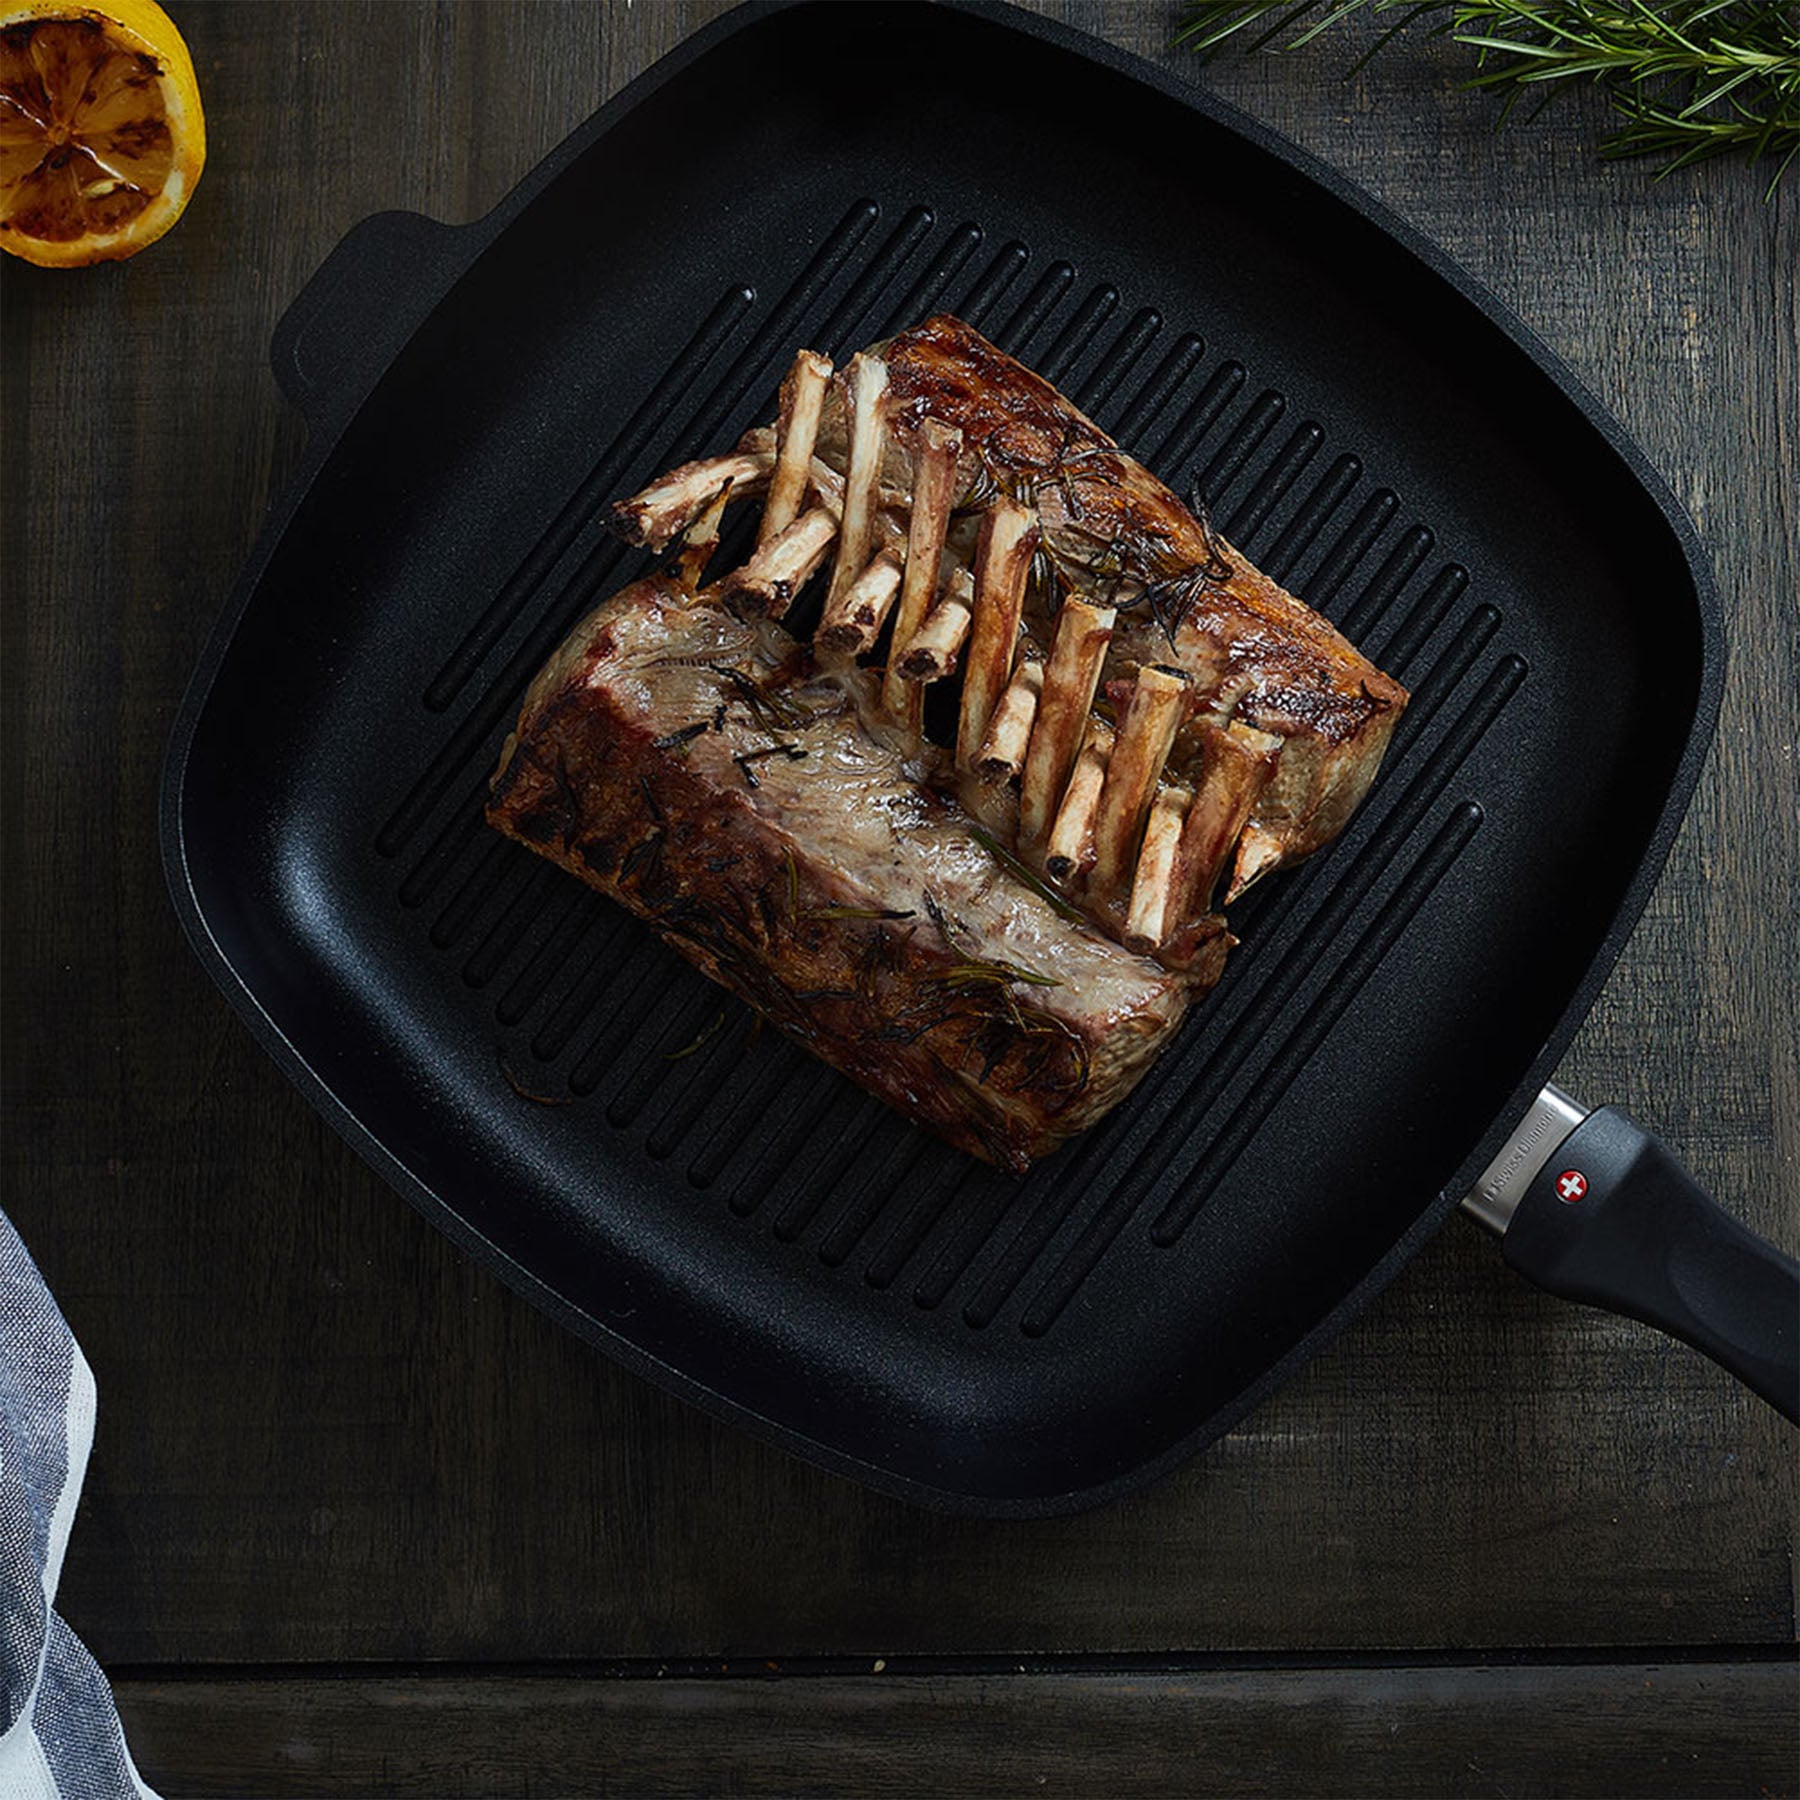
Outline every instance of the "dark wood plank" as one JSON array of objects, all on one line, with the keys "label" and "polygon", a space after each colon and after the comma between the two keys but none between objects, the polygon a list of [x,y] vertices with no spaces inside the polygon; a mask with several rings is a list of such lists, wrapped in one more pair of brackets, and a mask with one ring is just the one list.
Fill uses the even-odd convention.
[{"label": "dark wood plank", "polygon": [[[716,1425],[611,1368],[470,1267],[373,1178],[268,1066],[196,968],[169,913],[155,859],[159,754],[189,668],[299,442],[265,367],[266,338],[283,305],[352,221],[392,205],[459,219],[486,208],[593,106],[720,7],[549,0],[259,6],[191,0],[179,10],[206,85],[213,161],[182,227],[132,264],[70,276],[4,266],[4,580],[6,1204],[65,1305],[100,1381],[99,1441],[64,1580],[64,1608],[104,1661],[167,1662],[849,1652],[1790,1642],[1796,1483],[1792,1435],[1702,1360],[1632,1325],[1556,1304],[1517,1285],[1472,1230],[1449,1230],[1347,1337],[1227,1441],[1155,1492],[1087,1518],[1008,1528],[932,1517],[868,1495]],[[1325,53],[1175,69],[1224,93],[1366,184],[1505,295],[1620,415],[1702,519],[1737,642],[1717,753],[1652,909],[1566,1065],[1567,1084],[1657,1123],[1729,1205],[1791,1247],[1800,1242],[1793,871],[1800,848],[1791,753],[1800,705],[1788,607],[1797,575],[1792,423],[1800,404],[1793,274],[1800,181],[1772,205],[1735,169],[1693,169],[1658,186],[1541,127],[1496,140],[1443,49],[1378,64],[1346,88]],[[1167,7],[1057,0],[1044,10],[1161,56]]]},{"label": "dark wood plank", "polygon": [[1800,1783],[1793,1725],[1800,1688],[1793,1665],[1708,1663],[1495,1669],[1309,1669],[1215,1672],[603,1681],[556,1676],[410,1677],[121,1683],[120,1704],[144,1777],[170,1796],[257,1795],[508,1796],[832,1796],[861,1800],[937,1795],[1263,1796],[1283,1792],[1468,1800],[1645,1796],[1788,1796]]}]

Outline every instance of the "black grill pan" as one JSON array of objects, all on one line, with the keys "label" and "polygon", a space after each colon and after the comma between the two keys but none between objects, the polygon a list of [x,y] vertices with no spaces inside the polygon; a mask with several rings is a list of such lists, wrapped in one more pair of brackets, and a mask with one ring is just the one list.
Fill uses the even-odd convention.
[{"label": "black grill pan", "polygon": [[[998,1515],[1071,1509],[1147,1481],[1223,1430],[1356,1313],[1436,1227],[1553,1067],[1644,902],[1694,782],[1720,690],[1718,608],[1689,527],[1613,426],[1518,323],[1373,202],[1227,109],[1085,39],[994,6],[748,6],[701,33],[601,110],[489,216],[463,229],[384,214],[353,231],[297,300],[275,339],[276,371],[312,426],[307,460],[245,570],[186,701],[166,769],[163,844],[176,904],[208,967],[278,1061],[384,1176],[500,1276],[634,1369],[825,1464],[921,1501]],[[775,383],[800,343],[837,356],[939,308],[956,311],[1053,379],[1182,492],[1196,481],[1226,532],[1415,691],[1375,793],[1337,846],[1252,897],[1226,979],[1132,1102],[1021,1181],[940,1146],[750,1019],[627,916],[483,827],[484,784],[526,681],[571,623],[645,563],[603,538],[597,505],[772,414]],[[844,79],[880,43],[880,81]]]}]

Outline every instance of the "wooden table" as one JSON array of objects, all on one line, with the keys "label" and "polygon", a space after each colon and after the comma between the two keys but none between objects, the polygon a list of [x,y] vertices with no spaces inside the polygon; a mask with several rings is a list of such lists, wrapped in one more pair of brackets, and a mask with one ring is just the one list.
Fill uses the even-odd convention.
[{"label": "wooden table", "polygon": [[[930,1516],[812,1470],[619,1373],[466,1262],[360,1164],[254,1048],[179,936],[154,844],[157,767],[183,682],[301,440],[264,357],[272,324],[311,270],[357,218],[396,205],[461,220],[485,210],[578,121],[722,6],[565,0],[174,0],[208,99],[212,162],[179,230],[132,264],[68,276],[5,266],[6,1205],[59,1297],[99,1379],[99,1439],[62,1586],[62,1609],[112,1674],[145,1777],[171,1794],[934,1793],[1774,1794],[1795,1792],[1795,1435],[1702,1359],[1633,1325],[1549,1301],[1513,1279],[1474,1229],[1449,1227],[1350,1333],[1226,1440],[1150,1493],[1087,1516],[1012,1526]],[[1671,176],[1591,159],[1598,102],[1499,137],[1448,48],[1392,51],[1346,84],[1333,49],[1203,67],[1167,49],[1173,9],[1147,0],[1042,0],[1043,8],[1219,91],[1370,188],[1499,292],[1622,419],[1698,520],[1724,591],[1733,651],[1719,738],[1665,879],[1559,1080],[1658,1125],[1728,1206],[1791,1249],[1800,1241],[1800,1069],[1796,1060],[1796,803],[1800,176],[1774,201],[1730,164]]]}]

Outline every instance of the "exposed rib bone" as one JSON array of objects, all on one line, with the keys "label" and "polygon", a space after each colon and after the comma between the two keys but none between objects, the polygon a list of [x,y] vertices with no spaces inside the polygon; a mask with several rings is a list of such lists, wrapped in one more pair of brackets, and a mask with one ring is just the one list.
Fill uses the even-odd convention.
[{"label": "exposed rib bone", "polygon": [[1257,880],[1279,864],[1287,854],[1287,844],[1282,834],[1251,821],[1240,835],[1232,861],[1231,872],[1221,904],[1233,903]]},{"label": "exposed rib bone", "polygon": [[723,579],[712,592],[719,603],[727,605],[744,617],[781,618],[804,583],[820,567],[838,533],[838,519],[831,509],[821,505],[804,514],[768,544],[757,550],[746,563]]},{"label": "exposed rib bone", "polygon": [[899,555],[893,548],[883,548],[833,601],[829,602],[814,639],[820,648],[860,655],[873,646],[900,587],[902,562]]},{"label": "exposed rib bone", "polygon": [[1283,739],[1234,722],[1223,726],[1209,723],[1199,728],[1201,754],[1199,779],[1184,829],[1175,878],[1175,911],[1170,920],[1171,930],[1208,911],[1218,879],[1276,765]]},{"label": "exposed rib bone", "polygon": [[1115,609],[1096,607],[1071,597],[1063,603],[1022,777],[1019,844],[1028,854],[1042,847],[1079,749],[1115,618]]},{"label": "exposed rib bone", "polygon": [[935,605],[930,610],[898,663],[898,673],[907,681],[929,683],[945,678],[956,669],[958,655],[969,632],[975,599],[974,580],[967,569],[954,566]]},{"label": "exposed rib bone", "polygon": [[1044,683],[1044,663],[1036,655],[1024,654],[991,717],[976,763],[976,773],[980,779],[994,785],[1018,776],[1025,761]]},{"label": "exposed rib bone", "polygon": [[[877,486],[873,506],[872,545],[904,549],[911,506],[910,489],[886,478]],[[845,494],[845,476],[815,451],[811,460],[808,481],[810,494],[818,501],[842,510]],[[751,426],[740,437],[735,450],[740,454],[766,454],[773,461],[776,445],[776,431],[771,425]],[[899,454],[891,449],[891,435],[883,434],[889,457]],[[884,463],[883,476],[892,474],[891,467]]]},{"label": "exposed rib bone", "polygon": [[900,667],[937,591],[944,540],[955,491],[956,466],[961,447],[961,432],[928,417],[920,421],[915,459],[914,491],[906,563],[883,686],[883,706],[889,715],[916,733],[922,723],[923,693],[919,685],[903,680]]},{"label": "exposed rib bone", "polygon": [[1176,857],[1192,792],[1184,787],[1165,787],[1156,794],[1146,825],[1131,890],[1124,940],[1128,947],[1144,955],[1160,947],[1166,935]]},{"label": "exposed rib bone", "polygon": [[1109,765],[1096,828],[1096,854],[1091,886],[1098,897],[1107,901],[1120,894],[1129,880],[1156,786],[1184,712],[1191,683],[1185,674],[1149,664],[1140,668]]},{"label": "exposed rib bone", "polygon": [[609,528],[625,543],[661,551],[678,532],[693,522],[725,482],[731,483],[732,498],[745,498],[765,490],[774,464],[773,452],[740,451],[678,466],[634,496],[614,502],[609,511]]},{"label": "exposed rib bone", "polygon": [[691,597],[700,587],[708,563],[717,546],[722,518],[731,495],[732,483],[727,480],[682,536],[674,564],[674,575],[681,588]]},{"label": "exposed rib bone", "polygon": [[976,559],[974,614],[965,663],[956,751],[957,767],[967,770],[973,767],[995,705],[1009,678],[1015,656],[1026,581],[1039,538],[1034,513],[1004,494],[987,512],[982,525]]},{"label": "exposed rib bone", "polygon": [[1115,735],[1111,727],[1096,717],[1091,722],[1051,829],[1045,856],[1046,874],[1064,883],[1092,868],[1094,858],[1094,827]]},{"label": "exposed rib bone", "polygon": [[759,548],[784,531],[798,515],[811,474],[813,451],[832,365],[829,359],[810,349],[801,349],[781,387],[777,431],[778,450],[757,541]]},{"label": "exposed rib bone", "polygon": [[828,607],[863,570],[870,559],[876,506],[887,441],[886,399],[889,375],[884,361],[865,352],[853,356],[845,374],[846,402],[850,423],[848,461],[841,512],[842,528],[826,603]]}]

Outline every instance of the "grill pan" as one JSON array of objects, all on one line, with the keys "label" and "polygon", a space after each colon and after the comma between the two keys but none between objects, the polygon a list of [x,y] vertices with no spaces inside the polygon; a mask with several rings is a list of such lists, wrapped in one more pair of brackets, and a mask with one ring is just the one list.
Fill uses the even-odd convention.
[{"label": "grill pan", "polygon": [[[164,778],[162,843],[176,906],[206,965],[282,1067],[384,1176],[500,1277],[633,1369],[822,1463],[909,1498],[991,1516],[1073,1510],[1145,1483],[1227,1428],[1371,1299],[1497,1156],[1595,996],[1663,861],[1713,727],[1722,671],[1717,601],[1689,525],[1619,432],[1521,325],[1373,201],[1225,107],[1076,34],[995,6],[746,6],[685,43],[578,130],[490,215],[464,228],[388,213],[355,228],[300,295],[275,337],[275,371],[311,426],[306,462],[250,559],[183,705]],[[601,503],[772,415],[775,383],[802,342],[836,357],[935,310],[955,311],[1050,378],[1180,492],[1196,483],[1230,537],[1415,692],[1373,794],[1337,845],[1249,897],[1224,981],[1124,1108],[1019,1181],[943,1147],[754,1021],[626,916],[482,825],[484,785],[526,682],[571,623],[648,562],[603,537]],[[842,80],[871,40],[883,44],[879,83]]]}]

